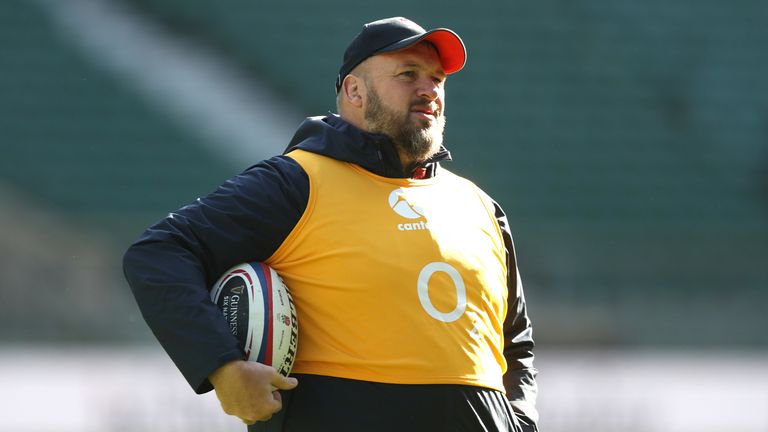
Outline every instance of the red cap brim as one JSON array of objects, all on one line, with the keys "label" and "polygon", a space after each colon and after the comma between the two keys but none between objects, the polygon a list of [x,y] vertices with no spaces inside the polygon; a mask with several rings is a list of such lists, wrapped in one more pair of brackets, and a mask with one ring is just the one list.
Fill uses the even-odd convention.
[{"label": "red cap brim", "polygon": [[457,72],[463,68],[466,62],[466,50],[462,41],[458,35],[451,30],[439,28],[428,32],[426,37],[422,39],[430,42],[436,46],[445,74],[451,74]]}]

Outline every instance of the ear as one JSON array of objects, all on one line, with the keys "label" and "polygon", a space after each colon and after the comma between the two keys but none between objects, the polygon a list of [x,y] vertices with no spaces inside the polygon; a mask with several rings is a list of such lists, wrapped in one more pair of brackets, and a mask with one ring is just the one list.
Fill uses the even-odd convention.
[{"label": "ear", "polygon": [[344,91],[344,98],[352,105],[358,108],[362,108],[365,91],[365,84],[361,78],[351,74],[348,74],[343,81],[341,91]]}]

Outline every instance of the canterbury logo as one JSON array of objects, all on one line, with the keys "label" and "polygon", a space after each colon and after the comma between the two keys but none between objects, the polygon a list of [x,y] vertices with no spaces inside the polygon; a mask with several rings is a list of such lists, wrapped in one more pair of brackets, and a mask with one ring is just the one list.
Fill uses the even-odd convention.
[{"label": "canterbury logo", "polygon": [[396,213],[403,217],[410,219],[416,219],[424,217],[423,211],[419,206],[408,201],[404,194],[403,188],[398,188],[391,192],[388,198],[389,205]]},{"label": "canterbury logo", "polygon": [[388,198],[388,202],[393,211],[394,211],[401,216],[408,219],[422,219],[422,220],[410,223],[403,223],[397,224],[397,229],[400,231],[420,231],[429,230],[429,224],[424,220],[424,210],[418,205],[408,200],[405,195],[405,192],[401,187],[391,192]]}]

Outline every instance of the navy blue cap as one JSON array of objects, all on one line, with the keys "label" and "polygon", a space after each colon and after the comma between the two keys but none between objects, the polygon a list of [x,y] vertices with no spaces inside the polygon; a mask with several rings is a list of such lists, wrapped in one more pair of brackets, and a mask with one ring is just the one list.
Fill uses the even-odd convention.
[{"label": "navy blue cap", "polygon": [[439,28],[428,31],[412,21],[402,17],[394,17],[379,20],[365,24],[362,30],[352,41],[345,51],[342,64],[339,70],[335,85],[338,92],[345,77],[358,65],[371,56],[382,53],[402,50],[423,41],[430,41],[437,50],[445,74],[452,74],[462,69],[466,61],[466,50],[462,40],[454,31],[444,28]]}]

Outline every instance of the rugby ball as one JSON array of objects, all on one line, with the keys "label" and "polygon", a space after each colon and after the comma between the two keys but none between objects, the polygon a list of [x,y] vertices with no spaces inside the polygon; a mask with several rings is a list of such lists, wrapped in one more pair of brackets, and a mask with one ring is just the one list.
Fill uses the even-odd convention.
[{"label": "rugby ball", "polygon": [[288,289],[278,274],[265,263],[253,262],[239,264],[226,271],[217,281],[211,289],[211,299],[220,309],[232,333],[238,340],[246,355],[246,359],[274,367],[281,374],[287,376],[292,368],[296,354],[298,338],[298,324],[294,305]]}]

